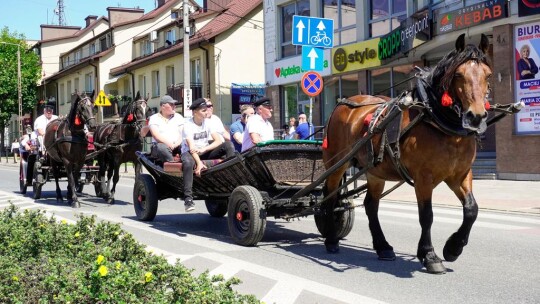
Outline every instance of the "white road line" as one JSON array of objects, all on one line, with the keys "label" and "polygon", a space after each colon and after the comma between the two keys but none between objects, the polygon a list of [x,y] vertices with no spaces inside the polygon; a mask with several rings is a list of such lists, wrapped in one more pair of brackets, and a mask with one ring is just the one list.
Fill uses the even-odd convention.
[{"label": "white road line", "polygon": [[[272,287],[272,289],[260,300],[266,303],[293,303],[298,297],[301,293],[303,289],[301,285],[300,285],[295,281],[286,280],[281,280]],[[333,297],[333,295],[324,295],[327,297]]]}]

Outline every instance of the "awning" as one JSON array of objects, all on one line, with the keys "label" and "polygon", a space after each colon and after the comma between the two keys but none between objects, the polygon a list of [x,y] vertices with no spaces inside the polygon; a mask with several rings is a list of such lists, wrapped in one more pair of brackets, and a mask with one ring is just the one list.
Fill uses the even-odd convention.
[{"label": "awning", "polygon": [[105,81],[104,85],[108,85],[114,83],[115,83],[120,79],[128,75],[129,74],[125,73],[123,74],[122,74],[118,76],[111,78],[106,81]]}]

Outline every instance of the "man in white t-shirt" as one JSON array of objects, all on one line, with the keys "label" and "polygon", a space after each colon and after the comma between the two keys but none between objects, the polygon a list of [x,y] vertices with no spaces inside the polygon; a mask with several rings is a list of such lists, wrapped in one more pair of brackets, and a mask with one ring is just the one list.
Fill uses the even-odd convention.
[{"label": "man in white t-shirt", "polygon": [[252,103],[256,109],[257,114],[251,116],[248,120],[246,127],[244,131],[244,135],[242,145],[242,152],[247,150],[254,146],[258,143],[274,139],[274,130],[269,120],[272,116],[273,108],[268,97],[264,97]]},{"label": "man in white t-shirt", "polygon": [[206,110],[207,118],[210,123],[210,128],[215,131],[222,137],[223,141],[230,141],[231,139],[230,135],[225,128],[220,118],[217,116],[213,114],[213,105],[212,101],[206,98],[205,97],[205,101],[207,105],[207,112]]},{"label": "man in white t-shirt", "polygon": [[181,153],[180,149],[182,142],[182,136],[184,121],[184,117],[175,111],[177,101],[168,95],[164,95],[160,101],[160,111],[149,118],[148,126],[152,136],[152,144],[151,155],[163,162],[169,162],[174,160],[173,155]]},{"label": "man in white t-shirt", "polygon": [[194,207],[192,192],[193,178],[193,174],[200,176],[202,170],[207,168],[202,161],[208,159],[215,159],[234,156],[234,145],[229,141],[224,141],[221,137],[210,125],[207,116],[207,104],[205,98],[199,98],[193,102],[190,108],[193,112],[193,117],[186,121],[183,132],[184,141],[182,147],[182,167],[184,182],[184,202],[186,212],[193,211]]},{"label": "man in white t-shirt", "polygon": [[58,116],[53,114],[53,105],[46,104],[43,109],[43,114],[38,117],[34,122],[34,131],[38,141],[39,145],[39,151],[45,152],[45,148],[43,142],[43,137],[44,137],[47,125],[52,121],[58,118]]}]

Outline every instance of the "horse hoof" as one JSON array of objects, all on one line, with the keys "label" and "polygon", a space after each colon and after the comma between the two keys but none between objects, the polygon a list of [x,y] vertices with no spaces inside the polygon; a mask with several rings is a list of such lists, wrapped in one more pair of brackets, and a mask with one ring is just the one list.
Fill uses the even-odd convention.
[{"label": "horse hoof", "polygon": [[431,274],[444,274],[448,271],[447,270],[440,260],[439,262],[431,262],[425,261],[424,264],[425,267],[427,272]]},{"label": "horse hoof", "polygon": [[72,202],[71,203],[71,207],[74,208],[80,208],[80,203],[78,201],[74,201]]},{"label": "horse hoof", "polygon": [[462,252],[462,249],[457,251],[458,252],[451,252],[451,251],[448,245],[445,245],[443,249],[443,256],[445,260],[449,262],[453,262],[456,261]]},{"label": "horse hoof", "polygon": [[108,200],[107,198],[107,203],[111,205],[113,205],[115,203],[115,199],[113,198],[109,198]]},{"label": "horse hoof", "polygon": [[390,261],[394,261],[396,258],[396,256],[393,250],[389,249],[385,249],[387,250],[383,250],[377,251],[378,258],[379,260]]}]

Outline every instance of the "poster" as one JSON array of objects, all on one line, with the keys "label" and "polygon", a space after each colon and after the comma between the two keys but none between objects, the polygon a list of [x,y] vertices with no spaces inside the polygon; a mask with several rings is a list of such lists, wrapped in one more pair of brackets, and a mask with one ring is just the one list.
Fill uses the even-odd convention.
[{"label": "poster", "polygon": [[524,102],[525,106],[516,116],[516,134],[522,135],[531,134],[540,134],[540,75],[538,66],[540,63],[540,22],[535,22],[516,26],[514,35],[515,39],[515,85],[516,101]]},{"label": "poster", "polygon": [[240,106],[244,104],[250,104],[259,98],[265,96],[265,84],[243,84],[231,83],[232,111],[232,120],[233,122],[240,117]]}]

